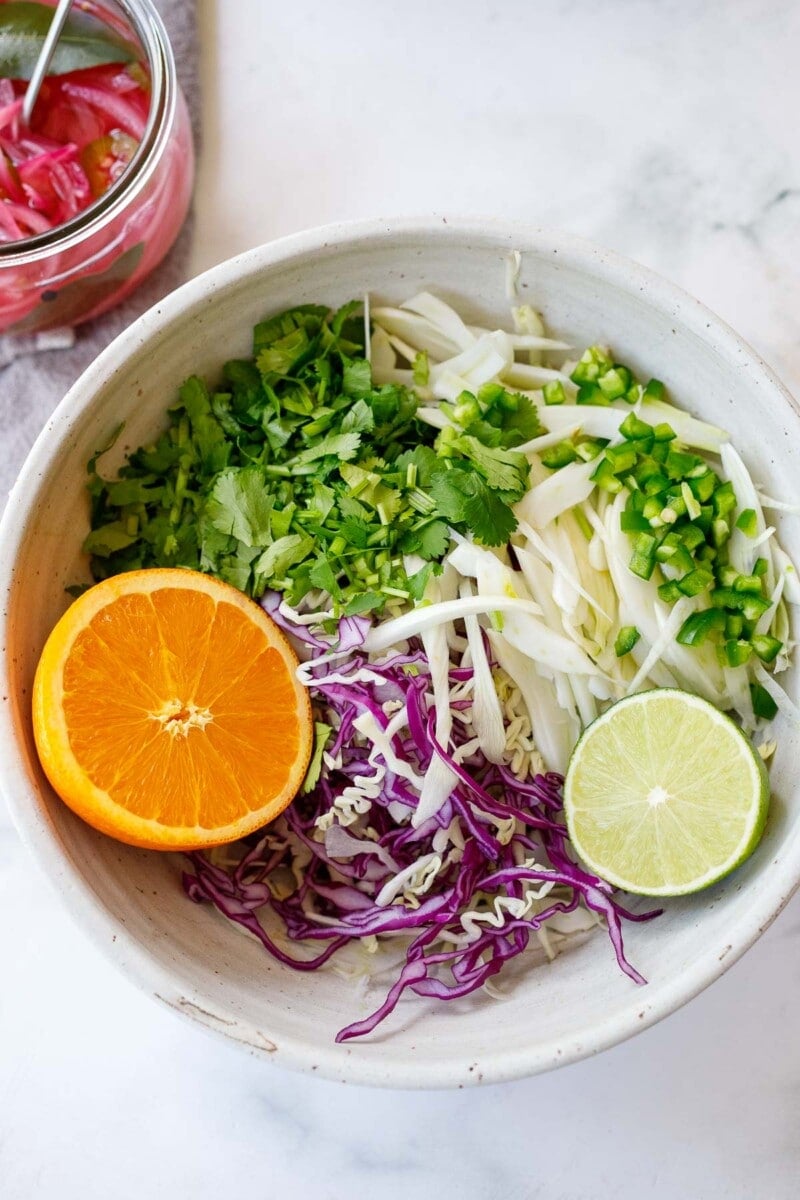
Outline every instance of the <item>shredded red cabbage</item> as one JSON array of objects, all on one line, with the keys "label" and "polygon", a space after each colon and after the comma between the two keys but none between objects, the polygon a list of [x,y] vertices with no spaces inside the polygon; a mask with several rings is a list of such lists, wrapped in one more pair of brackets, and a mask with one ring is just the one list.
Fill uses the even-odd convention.
[{"label": "shredded red cabbage", "polygon": [[[194,873],[185,872],[182,882],[191,900],[212,902],[223,915],[255,935],[274,958],[300,971],[322,967],[338,950],[371,935],[406,934],[404,964],[382,1003],[370,1016],[339,1031],[338,1042],[369,1034],[392,1012],[405,991],[449,1001],[472,993],[527,948],[532,935],[558,914],[573,913],[581,904],[604,919],[621,970],[639,985],[646,981],[627,961],[623,949],[622,920],[643,921],[658,913],[633,914],[620,905],[609,886],[574,862],[562,818],[561,776],[550,773],[519,780],[507,766],[492,764],[467,744],[470,736],[458,720],[447,748],[436,743],[434,710],[429,706],[430,674],[424,653],[412,641],[407,652],[374,663],[361,650],[370,621],[353,617],[341,622],[336,652],[347,652],[347,658],[310,665],[312,697],[317,716],[335,730],[315,789],[297,799],[277,822],[240,846],[241,854],[234,866],[221,867],[200,852],[189,855]],[[456,786],[440,811],[417,829],[410,824],[419,796],[413,782],[393,770],[376,745],[354,735],[354,721],[368,712],[383,732],[393,719],[389,741],[397,759],[422,777],[436,755],[455,773]],[[403,872],[438,852],[441,862],[428,887],[379,905],[380,892]],[[527,906],[522,916],[506,910],[502,924],[463,925],[465,913],[490,911],[499,897],[524,902],[530,884],[552,884],[551,893]],[[370,793],[364,809],[346,829],[321,841],[320,822],[350,788]],[[272,617],[311,651],[325,656],[331,644],[285,618],[274,593],[263,600]],[[280,920],[283,942],[325,947],[311,958],[291,953],[268,933],[257,914],[268,909]],[[469,682],[470,670],[454,665],[450,684]],[[295,882],[287,896],[285,883],[290,871]],[[403,708],[405,720],[399,727],[396,712]],[[285,886],[274,886],[280,873]],[[333,673],[347,682],[330,681]]]}]

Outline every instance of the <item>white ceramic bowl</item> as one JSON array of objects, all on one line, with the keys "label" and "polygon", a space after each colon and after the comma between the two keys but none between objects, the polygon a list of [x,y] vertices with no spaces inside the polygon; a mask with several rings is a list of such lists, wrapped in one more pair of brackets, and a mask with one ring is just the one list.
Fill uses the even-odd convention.
[{"label": "white ceramic bowl", "polygon": [[[775,799],[766,836],[749,862],[724,883],[694,898],[669,903],[660,920],[626,930],[626,950],[650,983],[639,989],[618,971],[607,937],[600,931],[550,964],[516,972],[509,994],[500,1001],[483,994],[443,1007],[412,997],[371,1038],[341,1046],[333,1043],[336,1030],[372,1010],[382,990],[365,995],[334,971],[298,974],[270,960],[255,941],[240,935],[209,907],[191,904],[181,892],[175,858],[132,849],[104,837],[76,819],[49,789],[36,760],[29,717],[30,683],[44,638],[67,603],[63,586],[87,574],[79,549],[87,518],[85,463],[121,419],[127,424],[115,458],[157,432],[177,385],[191,372],[214,374],[224,359],[248,353],[252,326],[260,317],[301,301],[335,304],[366,292],[397,302],[426,286],[488,321],[508,323],[504,265],[509,250],[522,251],[521,296],[543,310],[549,329],[577,344],[607,340],[625,362],[665,381],[683,405],[730,429],[756,474],[775,495],[792,497],[800,471],[800,414],[787,393],[753,352],[696,301],[634,263],[567,237],[507,223],[365,222],[306,233],[255,249],[197,278],[154,307],[114,342],[72,388],[37,441],[11,496],[0,531],[2,682],[0,720],[3,789],[21,834],[81,926],[133,981],[176,1011],[282,1065],[352,1082],[411,1087],[456,1086],[523,1076],[600,1051],[655,1022],[698,993],[741,955],[778,913],[800,880],[800,794],[796,781],[798,732],[783,728],[772,775]],[[800,561],[797,522],[782,531],[787,549]]]}]

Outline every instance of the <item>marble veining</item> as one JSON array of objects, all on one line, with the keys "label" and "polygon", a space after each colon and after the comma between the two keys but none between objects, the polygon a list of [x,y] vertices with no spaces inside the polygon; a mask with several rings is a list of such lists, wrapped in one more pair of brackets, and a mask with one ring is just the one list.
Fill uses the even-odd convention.
[{"label": "marble veining", "polygon": [[[636,257],[680,283],[730,321],[800,393],[800,145],[798,141],[800,9],[788,0],[558,0],[551,4],[465,0],[314,3],[241,0],[235,5],[201,4],[205,140],[198,191],[194,267],[199,270],[245,247],[306,226],[347,217],[420,212],[501,214],[566,228]],[[292,1194],[330,1200],[365,1196],[497,1200],[671,1200],[680,1195],[712,1200],[788,1200],[796,1195],[800,1152],[800,901],[796,898],[743,961],[687,1008],[632,1041],[589,1061],[537,1079],[462,1093],[371,1092],[288,1074],[219,1040],[134,991],[75,930],[0,813],[0,945],[4,970],[0,998],[0,1190],[3,1200],[90,1200]],[[36,432],[25,418],[24,398],[0,396],[5,487]]]}]

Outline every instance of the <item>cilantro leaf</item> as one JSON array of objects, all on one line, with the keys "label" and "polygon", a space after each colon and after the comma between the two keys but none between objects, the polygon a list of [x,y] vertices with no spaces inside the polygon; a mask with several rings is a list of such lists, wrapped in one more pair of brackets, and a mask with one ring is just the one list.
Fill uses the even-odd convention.
[{"label": "cilantro leaf", "polygon": [[368,544],[371,528],[366,522],[357,518],[349,517],[344,520],[340,526],[338,532],[339,536],[344,539],[347,544],[357,549],[365,549]]},{"label": "cilantro leaf", "polygon": [[464,522],[478,541],[487,546],[504,545],[517,527],[518,522],[512,510],[497,494],[493,492],[477,477],[473,476],[471,494],[465,497],[464,510]]},{"label": "cilantro leaf", "polygon": [[296,511],[296,505],[292,502],[283,504],[283,507],[273,509],[270,524],[272,536],[276,538],[284,536],[288,533],[293,521]]},{"label": "cilantro leaf", "polygon": [[265,584],[271,579],[284,577],[291,566],[304,560],[314,546],[314,538],[308,535],[287,534],[272,542],[256,561],[252,567],[257,577],[263,577]]},{"label": "cilantro leaf", "polygon": [[362,300],[355,300],[347,303],[337,310],[330,319],[330,329],[333,336],[329,348],[335,347],[343,353],[364,357],[366,333],[363,311],[364,306]]},{"label": "cilantro leaf", "polygon": [[517,526],[517,521],[510,507],[498,493],[490,489],[476,471],[470,471],[460,467],[453,467],[448,470],[440,471],[434,476],[431,487],[431,493],[436,501],[440,513],[452,523],[461,526],[473,534],[480,543],[491,546],[504,544]]},{"label": "cilantro leaf", "polygon": [[262,350],[287,337],[299,329],[316,334],[329,311],[324,307],[310,304],[300,305],[275,315],[256,325],[253,332],[253,354],[256,359]]},{"label": "cilantro leaf", "polygon": [[410,467],[415,478],[414,486],[425,489],[429,487],[434,473],[441,465],[441,460],[432,448],[421,445],[399,455],[395,462],[395,474],[399,483],[404,484]]},{"label": "cilantro leaf", "polygon": [[374,416],[372,411],[363,399],[359,399],[345,415],[341,423],[341,429],[342,433],[355,432],[368,432],[374,428]]},{"label": "cilantro leaf", "polygon": [[459,450],[478,468],[491,489],[504,493],[504,498],[514,502],[522,497],[527,489],[530,472],[530,466],[524,455],[514,450],[487,447],[475,438],[467,435],[462,435],[451,445]]},{"label": "cilantro leaf", "polygon": [[355,595],[349,600],[344,609],[344,615],[350,616],[361,615],[365,613],[379,608],[383,606],[386,598],[383,594],[372,591],[368,591]]},{"label": "cilantro leaf", "polygon": [[353,496],[346,493],[341,493],[338,498],[338,509],[343,518],[352,518],[367,523],[371,520],[369,509]]},{"label": "cilantro leaf", "polygon": [[416,530],[410,530],[404,537],[401,544],[404,553],[415,553],[426,559],[441,559],[447,552],[451,538],[450,529],[444,521],[435,520]]},{"label": "cilantro leaf", "polygon": [[205,505],[205,513],[212,526],[222,533],[232,536],[251,547],[266,544],[270,538],[270,519],[273,506],[273,500],[266,486],[263,471],[254,466],[226,470],[217,476]]},{"label": "cilantro leaf", "polygon": [[133,545],[137,540],[136,535],[132,534],[119,522],[113,522],[96,529],[89,533],[85,539],[83,545],[84,552],[100,557],[105,558],[120,550],[125,549]]},{"label": "cilantro leaf", "polygon": [[300,452],[293,460],[296,464],[306,464],[328,456],[332,456],[344,461],[354,457],[361,443],[361,435],[355,431],[328,436],[318,443]]},{"label": "cilantro leaf", "polygon": [[109,503],[115,507],[153,503],[157,503],[163,497],[165,489],[163,485],[159,486],[152,477],[145,476],[138,479],[121,479],[110,482],[106,485],[106,492]]},{"label": "cilantro leaf", "polygon": [[341,335],[346,324],[363,306],[361,300],[353,300],[346,303],[337,310],[333,315],[330,322],[331,331],[337,338]]},{"label": "cilantro leaf", "polygon": [[220,579],[243,592],[248,592],[251,576],[251,567],[246,561],[236,558],[221,561],[215,573]]},{"label": "cilantro leaf", "polygon": [[408,578],[407,587],[410,597],[418,602],[424,599],[428,584],[431,578],[436,574],[440,574],[442,569],[440,565],[433,562],[427,562],[425,566]]},{"label": "cilantro leaf", "polygon": [[[236,550],[237,542],[233,536],[222,532],[213,525],[204,511],[199,518],[198,527],[200,558],[199,565],[201,570],[208,571],[213,573],[220,562]],[[150,532],[155,526],[157,522],[150,522]]]},{"label": "cilantro leaf", "polygon": [[507,440],[505,444],[509,447],[522,444],[539,436],[544,432],[540,419],[538,407],[526,396],[516,395],[517,405],[515,411],[505,413],[502,427],[507,439],[511,433],[517,440],[512,441]]},{"label": "cilantro leaf", "polygon": [[261,351],[257,357],[257,365],[261,373],[265,378],[278,375],[290,375],[313,344],[304,328],[298,328]]},{"label": "cilantro leaf", "polygon": [[429,486],[431,494],[436,503],[439,513],[452,523],[460,524],[464,522],[465,500],[472,488],[476,472],[455,466],[450,468],[442,467],[433,475]]},{"label": "cilantro leaf", "polygon": [[330,562],[325,558],[318,558],[309,572],[309,578],[312,586],[327,592],[336,598],[340,593],[338,583]]},{"label": "cilantro leaf", "polygon": [[343,373],[342,382],[345,395],[360,398],[368,396],[372,389],[371,369],[370,364],[366,359],[349,359],[343,355]]}]

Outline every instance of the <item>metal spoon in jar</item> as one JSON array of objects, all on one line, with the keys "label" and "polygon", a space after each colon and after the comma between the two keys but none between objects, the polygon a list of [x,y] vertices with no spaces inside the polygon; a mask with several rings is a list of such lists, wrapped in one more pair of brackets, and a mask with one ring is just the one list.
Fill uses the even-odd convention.
[{"label": "metal spoon in jar", "polygon": [[46,76],[58,41],[72,6],[73,0],[59,0],[25,94],[22,111],[22,117],[25,124],[29,125],[34,107],[42,84]]}]

